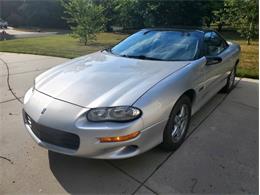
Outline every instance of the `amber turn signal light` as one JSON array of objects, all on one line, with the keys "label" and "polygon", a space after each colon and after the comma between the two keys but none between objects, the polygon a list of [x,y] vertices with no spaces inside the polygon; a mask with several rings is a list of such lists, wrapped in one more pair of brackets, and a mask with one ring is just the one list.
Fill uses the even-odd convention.
[{"label": "amber turn signal light", "polygon": [[136,137],[140,134],[140,131],[136,131],[138,132],[134,132],[130,134],[124,136],[110,137],[105,137],[99,138],[99,139],[101,143],[108,142],[119,142],[126,141],[132,139]]}]

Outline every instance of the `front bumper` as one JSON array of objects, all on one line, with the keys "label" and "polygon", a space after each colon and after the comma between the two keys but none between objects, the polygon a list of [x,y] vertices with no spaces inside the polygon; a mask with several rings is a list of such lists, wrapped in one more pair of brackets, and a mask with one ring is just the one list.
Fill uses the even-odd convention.
[{"label": "front bumper", "polygon": [[[145,128],[144,127],[142,118],[126,123],[105,122],[99,123],[87,121],[85,114],[88,110],[88,109],[53,98],[35,90],[29,90],[26,95],[23,114],[24,118],[25,126],[32,138],[41,146],[53,151],[69,155],[105,159],[113,159],[128,158],[137,155],[146,151],[161,143],[162,140],[163,130],[166,124],[166,121],[158,123],[149,127]],[[127,135],[140,130],[141,133],[133,139],[121,142],[105,143],[101,143],[98,138],[103,137],[111,137]],[[28,123],[28,117],[29,117],[32,122]]]}]

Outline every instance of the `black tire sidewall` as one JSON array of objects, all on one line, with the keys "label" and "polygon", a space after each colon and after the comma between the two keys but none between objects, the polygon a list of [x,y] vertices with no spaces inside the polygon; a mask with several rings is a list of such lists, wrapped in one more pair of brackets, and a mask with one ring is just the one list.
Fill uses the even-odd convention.
[{"label": "black tire sidewall", "polygon": [[[191,101],[189,97],[185,95],[183,95],[176,103],[173,108],[172,110],[166,126],[164,130],[163,137],[163,142],[161,145],[164,149],[169,150],[176,150],[183,142],[187,133],[189,127],[191,116]],[[174,119],[176,115],[180,109],[183,104],[186,104],[188,107],[188,120],[186,128],[181,139],[177,142],[173,142],[172,137],[172,128],[174,123]]]},{"label": "black tire sidewall", "polygon": [[[227,78],[226,85],[222,88],[220,92],[224,93],[228,93],[231,92],[235,85],[235,79],[234,77],[234,81],[232,86],[229,86],[230,81],[230,77],[231,73]],[[238,65],[235,65],[231,71],[234,71],[235,72],[235,76],[236,78],[237,66]]]},{"label": "black tire sidewall", "polygon": [[233,82],[231,88],[233,88],[235,83],[236,71],[236,67],[235,65],[232,71],[234,71],[234,80],[232,81],[230,79],[229,77],[229,82],[232,82]]},{"label": "black tire sidewall", "polygon": [[234,66],[232,70],[233,72],[234,70],[234,75],[235,73],[234,77],[234,81],[232,85],[233,86],[230,86],[230,82],[233,82],[229,79],[231,78],[231,74],[232,72],[230,74],[228,78],[226,88],[226,92],[230,93],[229,92],[234,88],[236,73],[236,66]]}]

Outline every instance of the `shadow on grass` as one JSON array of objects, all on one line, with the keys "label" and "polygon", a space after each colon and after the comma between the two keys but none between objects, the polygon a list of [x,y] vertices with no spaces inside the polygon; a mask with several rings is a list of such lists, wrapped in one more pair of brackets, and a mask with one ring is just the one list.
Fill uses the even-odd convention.
[{"label": "shadow on grass", "polygon": [[[232,31],[223,31],[219,33],[222,34],[225,39],[228,40],[238,41],[242,41],[246,42],[246,40],[243,36],[242,38],[241,36],[238,32]],[[252,40],[254,41],[258,41],[258,37],[256,37]]]}]

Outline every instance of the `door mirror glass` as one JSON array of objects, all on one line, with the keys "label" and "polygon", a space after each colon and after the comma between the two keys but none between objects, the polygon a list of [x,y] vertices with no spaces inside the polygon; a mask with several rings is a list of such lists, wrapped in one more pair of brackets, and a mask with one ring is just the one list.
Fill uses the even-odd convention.
[{"label": "door mirror glass", "polygon": [[217,64],[221,62],[222,62],[222,58],[220,57],[215,56],[217,57],[215,57],[210,56],[206,57],[207,60],[206,65],[212,65]]}]

